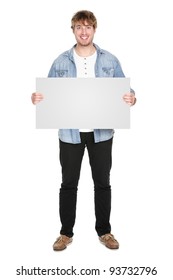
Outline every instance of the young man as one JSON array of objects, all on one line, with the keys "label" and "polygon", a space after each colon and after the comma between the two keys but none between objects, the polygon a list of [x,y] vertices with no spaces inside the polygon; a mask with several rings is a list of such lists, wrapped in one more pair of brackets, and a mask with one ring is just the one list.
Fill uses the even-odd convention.
[{"label": "young man", "polygon": [[[113,129],[89,129],[59,129],[60,161],[62,168],[62,182],[60,190],[59,202],[60,218],[62,225],[59,236],[53,245],[53,250],[64,250],[72,241],[73,229],[75,222],[76,211],[77,189],[82,159],[84,154],[85,147],[87,147],[92,173],[92,177],[94,182],[95,200],[95,213],[96,221],[95,228],[101,242],[107,247],[111,249],[119,249],[119,244],[111,232],[110,218],[111,204],[111,195],[110,176],[112,152]],[[125,77],[120,65],[116,57],[110,53],[98,47],[93,41],[97,26],[97,20],[93,13],[89,11],[84,10],[78,12],[73,16],[71,21],[72,25],[71,27],[77,43],[69,50],[61,54],[54,62],[49,72],[49,77],[109,77]],[[134,105],[136,101],[133,89],[130,93],[126,93],[123,97],[124,101],[130,105]],[[42,93],[32,93],[32,104],[36,104],[43,99]]]}]

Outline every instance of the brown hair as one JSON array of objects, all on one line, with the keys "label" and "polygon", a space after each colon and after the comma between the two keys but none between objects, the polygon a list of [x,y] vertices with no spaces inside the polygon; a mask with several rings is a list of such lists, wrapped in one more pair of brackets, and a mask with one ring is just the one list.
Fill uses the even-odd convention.
[{"label": "brown hair", "polygon": [[91,12],[87,10],[81,10],[74,14],[74,15],[71,20],[71,28],[74,29],[75,23],[80,21],[80,22],[84,23],[84,21],[87,21],[95,30],[97,27],[97,20],[94,14]]}]

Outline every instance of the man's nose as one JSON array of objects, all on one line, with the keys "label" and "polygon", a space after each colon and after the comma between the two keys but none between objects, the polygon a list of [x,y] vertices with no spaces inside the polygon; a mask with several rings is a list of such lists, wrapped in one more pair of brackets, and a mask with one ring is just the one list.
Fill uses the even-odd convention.
[{"label": "man's nose", "polygon": [[82,27],[82,33],[85,34],[86,34],[86,27],[84,27],[86,26]]}]

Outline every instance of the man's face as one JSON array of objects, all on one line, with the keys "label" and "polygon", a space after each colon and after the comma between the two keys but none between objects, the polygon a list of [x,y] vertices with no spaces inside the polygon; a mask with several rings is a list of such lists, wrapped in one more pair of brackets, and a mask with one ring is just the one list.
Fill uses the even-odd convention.
[{"label": "man's face", "polygon": [[76,22],[75,26],[74,27],[73,32],[74,34],[78,45],[84,46],[88,46],[92,43],[94,36],[95,32],[95,28],[94,30],[93,26],[89,25],[90,24],[86,22],[88,21],[83,21],[85,22]]}]

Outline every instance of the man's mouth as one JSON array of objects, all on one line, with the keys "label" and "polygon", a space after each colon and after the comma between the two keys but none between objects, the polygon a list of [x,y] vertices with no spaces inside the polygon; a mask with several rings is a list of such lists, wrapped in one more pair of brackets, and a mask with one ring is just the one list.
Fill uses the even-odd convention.
[{"label": "man's mouth", "polygon": [[83,40],[87,40],[89,38],[86,36],[81,36],[82,41]]}]

